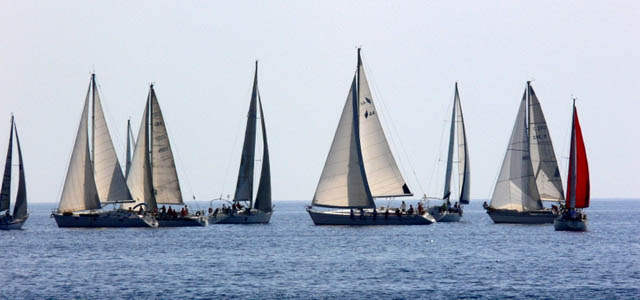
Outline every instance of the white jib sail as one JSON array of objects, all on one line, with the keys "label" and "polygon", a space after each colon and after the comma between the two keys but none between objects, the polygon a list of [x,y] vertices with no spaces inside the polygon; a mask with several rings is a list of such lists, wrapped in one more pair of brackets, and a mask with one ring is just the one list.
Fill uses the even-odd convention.
[{"label": "white jib sail", "polygon": [[368,183],[373,197],[381,197],[411,195],[409,190],[393,156],[380,122],[379,115],[374,103],[364,70],[363,66],[360,64],[359,95],[359,111],[360,139],[362,155]]},{"label": "white jib sail", "polygon": [[536,185],[530,158],[529,143],[529,139],[526,130],[526,107],[527,103],[525,94],[522,99],[509,143],[496,185],[491,200],[490,207],[497,209],[506,209],[522,211],[542,209],[542,204],[539,197]]},{"label": "white jib sail", "polygon": [[89,150],[88,129],[88,115],[90,94],[88,89],[80,122],[68,168],[58,209],[59,212],[68,212],[101,208],[100,202],[94,179],[93,169],[91,165]]},{"label": "white jib sail", "polygon": [[146,203],[149,209],[157,207],[156,201],[153,194],[151,180],[151,174],[148,149],[148,122],[149,118],[148,113],[149,105],[149,101],[147,101],[143,115],[137,138],[130,170],[127,179],[127,184],[130,190],[132,198],[135,202],[121,205],[124,208],[129,208],[141,203]]},{"label": "white jib sail", "polygon": [[459,202],[463,204],[468,204],[470,200],[470,163],[468,151],[468,146],[466,138],[466,133],[463,114],[459,94],[456,82],[456,87],[454,103],[456,117],[458,150],[458,167],[460,186]]}]

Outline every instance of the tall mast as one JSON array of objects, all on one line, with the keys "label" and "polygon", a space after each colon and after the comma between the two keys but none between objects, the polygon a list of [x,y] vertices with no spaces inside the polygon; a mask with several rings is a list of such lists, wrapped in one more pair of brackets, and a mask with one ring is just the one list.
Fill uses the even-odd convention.
[{"label": "tall mast", "polygon": [[95,77],[95,73],[92,73],[91,77],[92,95],[92,131],[91,152],[91,161],[94,162],[95,158],[95,106],[96,88]]},{"label": "tall mast", "polygon": [[153,109],[152,101],[154,94],[153,83],[151,83],[150,86],[149,98],[147,102],[149,106],[145,126],[150,129],[147,131],[147,135],[144,140],[148,143],[148,154],[149,170],[148,170],[150,178],[151,192],[154,198],[156,194],[155,188],[153,182],[153,161],[152,163],[153,155],[153,134],[152,117],[153,113],[152,109]]}]

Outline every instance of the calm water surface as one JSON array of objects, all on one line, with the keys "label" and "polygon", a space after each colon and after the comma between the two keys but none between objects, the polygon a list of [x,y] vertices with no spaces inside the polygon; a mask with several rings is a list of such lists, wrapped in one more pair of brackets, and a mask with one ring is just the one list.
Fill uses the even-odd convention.
[{"label": "calm water surface", "polygon": [[609,299],[614,298],[640,298],[640,200],[594,200],[588,212],[590,231],[585,233],[555,232],[552,225],[494,225],[477,201],[468,207],[461,223],[443,223],[426,226],[351,227],[315,227],[304,210],[305,202],[276,202],[276,211],[269,225],[214,225],[202,228],[59,229],[49,215],[54,204],[31,204],[31,217],[22,231],[0,232],[0,299],[14,299],[193,298],[198,299],[221,298],[275,299],[290,298],[431,298],[435,299],[466,298],[490,299],[501,298]]}]

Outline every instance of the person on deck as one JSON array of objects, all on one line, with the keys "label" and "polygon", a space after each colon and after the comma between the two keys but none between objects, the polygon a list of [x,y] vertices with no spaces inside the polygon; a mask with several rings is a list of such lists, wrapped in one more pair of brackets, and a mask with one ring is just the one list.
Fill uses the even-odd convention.
[{"label": "person on deck", "polygon": [[417,206],[418,206],[418,212],[421,216],[423,213],[423,211],[424,209],[421,202],[419,202]]},{"label": "person on deck", "polygon": [[363,219],[364,217],[364,209],[360,208],[360,218]]},{"label": "person on deck", "polygon": [[377,213],[378,215],[377,210],[375,207],[373,210],[373,219],[375,220],[377,217]]},{"label": "person on deck", "polygon": [[187,205],[184,206],[185,214],[186,215],[190,214],[189,213]]},{"label": "person on deck", "polygon": [[401,206],[401,211],[404,213],[406,210],[406,205],[405,201],[402,201]]},{"label": "person on deck", "polygon": [[414,213],[414,209],[412,205],[410,205],[410,207],[408,211],[408,214],[411,215]]},{"label": "person on deck", "polygon": [[388,219],[389,214],[389,210],[387,207],[384,214],[385,219]]},{"label": "person on deck", "polygon": [[353,219],[354,217],[354,213],[353,209],[350,209],[350,218]]}]

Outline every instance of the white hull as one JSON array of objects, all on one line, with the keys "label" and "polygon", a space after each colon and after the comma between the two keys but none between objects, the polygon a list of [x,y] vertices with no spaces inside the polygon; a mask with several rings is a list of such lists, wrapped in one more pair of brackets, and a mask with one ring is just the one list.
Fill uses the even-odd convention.
[{"label": "white hull", "polygon": [[52,214],[56,222],[60,228],[76,227],[85,228],[114,227],[158,227],[158,221],[152,215],[138,215],[137,213],[124,210],[115,210],[111,211],[104,211],[66,214],[58,213]]},{"label": "white hull", "polygon": [[363,216],[360,216],[358,211],[354,211],[355,216],[351,216],[350,210],[340,210],[324,211],[308,208],[307,211],[311,217],[315,225],[429,225],[436,222],[436,219],[426,212],[422,215],[414,214],[411,215],[403,214],[399,216],[390,212],[388,216],[385,216],[384,213],[379,213],[374,216],[371,210],[367,210]]},{"label": "white hull", "polygon": [[435,206],[433,207],[428,207],[427,210],[430,215],[438,222],[439,222],[447,215],[447,211],[441,211],[440,207],[439,206]]},{"label": "white hull", "polygon": [[520,212],[513,210],[506,210],[490,209],[486,211],[495,223],[503,223],[526,224],[552,224],[554,220],[559,215],[554,213],[550,210],[532,211],[528,211]]},{"label": "white hull", "polygon": [[208,224],[208,218],[204,216],[189,215],[184,217],[180,216],[175,218],[171,216],[156,216],[159,226],[157,227],[190,227],[197,226],[206,227]]},{"label": "white hull", "polygon": [[462,212],[446,210],[442,211],[440,206],[434,206],[432,207],[428,207],[428,211],[437,221],[438,222],[459,222],[462,216]]},{"label": "white hull", "polygon": [[28,217],[22,218],[23,219],[12,220],[8,222],[4,220],[0,220],[0,230],[18,230],[22,229],[22,228]]},{"label": "white hull", "polygon": [[441,218],[438,222],[459,222],[463,214],[459,213],[448,212],[445,216]]},{"label": "white hull", "polygon": [[246,216],[245,212],[232,214],[219,214],[209,217],[210,222],[213,218],[216,224],[264,224],[269,223],[272,215],[273,211],[269,212],[264,212],[260,211],[252,210],[250,214]]},{"label": "white hull", "polygon": [[565,219],[561,217],[559,217],[554,220],[554,227],[556,231],[586,231],[587,229],[587,220],[575,220]]}]

